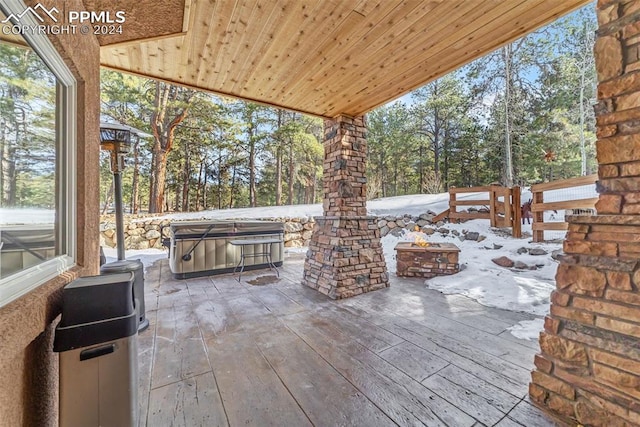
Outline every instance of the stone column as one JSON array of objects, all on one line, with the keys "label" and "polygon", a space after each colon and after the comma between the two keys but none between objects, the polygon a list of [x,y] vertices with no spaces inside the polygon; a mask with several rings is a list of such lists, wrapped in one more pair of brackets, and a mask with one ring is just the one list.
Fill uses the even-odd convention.
[{"label": "stone column", "polygon": [[342,299],[389,286],[376,217],[367,216],[366,203],[366,128],[364,117],[355,117],[339,116],[332,120],[326,120],[324,126],[324,149],[325,153],[323,183],[323,216],[315,218],[315,224],[305,263],[302,283],[334,299]]},{"label": "stone column", "polygon": [[532,401],[562,416],[590,426],[611,426],[640,425],[640,93],[640,1],[599,0],[597,5],[599,26],[595,49],[598,78],[597,131],[597,154],[599,169],[597,216],[571,216],[562,260],[556,275],[557,288],[551,295],[551,314],[545,318],[545,328],[540,337],[541,352],[535,358],[536,369],[533,373],[529,391]]}]

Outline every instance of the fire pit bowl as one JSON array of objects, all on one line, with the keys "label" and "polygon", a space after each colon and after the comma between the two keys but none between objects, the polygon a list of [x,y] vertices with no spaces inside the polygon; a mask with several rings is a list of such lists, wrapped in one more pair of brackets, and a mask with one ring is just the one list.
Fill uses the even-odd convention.
[{"label": "fire pit bowl", "polygon": [[407,241],[400,242],[395,246],[397,265],[396,272],[397,276],[406,277],[420,277],[429,278],[441,275],[450,275],[459,272],[459,255],[460,249],[455,245],[451,243],[446,243],[414,242]]}]

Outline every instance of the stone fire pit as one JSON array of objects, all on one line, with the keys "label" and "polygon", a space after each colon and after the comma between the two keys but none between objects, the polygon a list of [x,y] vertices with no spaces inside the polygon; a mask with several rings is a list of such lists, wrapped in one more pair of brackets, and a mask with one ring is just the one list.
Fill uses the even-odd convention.
[{"label": "stone fire pit", "polygon": [[420,277],[429,278],[441,275],[450,275],[459,272],[459,255],[460,249],[455,245],[451,243],[429,243],[428,246],[421,246],[413,242],[400,242],[395,246],[397,263],[397,276],[408,277]]}]

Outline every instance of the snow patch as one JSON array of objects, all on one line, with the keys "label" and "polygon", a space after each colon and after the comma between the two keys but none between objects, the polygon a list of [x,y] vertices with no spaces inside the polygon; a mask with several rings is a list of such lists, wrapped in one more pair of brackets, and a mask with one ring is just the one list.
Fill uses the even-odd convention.
[{"label": "snow patch", "polygon": [[541,331],[543,330],[544,326],[544,318],[537,318],[539,319],[527,320],[522,321],[515,325],[511,327],[507,328],[513,336],[519,339],[528,340],[537,340]]},{"label": "snow patch", "polygon": [[[125,255],[126,259],[133,260],[139,259],[143,263],[145,271],[157,261],[167,257],[167,251],[150,248],[151,249],[137,250],[126,250]],[[103,249],[107,262],[113,262],[117,260],[117,249],[115,248],[103,247]]]}]

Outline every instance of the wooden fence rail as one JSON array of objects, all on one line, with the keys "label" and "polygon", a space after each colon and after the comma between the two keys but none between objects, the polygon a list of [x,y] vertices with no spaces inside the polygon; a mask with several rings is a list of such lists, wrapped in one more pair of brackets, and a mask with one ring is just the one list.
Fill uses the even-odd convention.
[{"label": "wooden fence rail", "polygon": [[532,229],[534,242],[540,242],[544,241],[544,231],[549,231],[566,230],[569,226],[566,222],[544,222],[544,212],[552,210],[579,209],[593,208],[598,199],[597,197],[571,200],[544,202],[544,192],[554,190],[565,189],[593,184],[597,181],[597,174],[570,179],[554,181],[548,183],[536,184],[531,186],[532,198],[531,210],[533,217]]},{"label": "wooden fence rail", "polygon": [[[492,185],[487,186],[456,188],[450,188],[449,193],[450,197],[448,215],[449,219],[454,221],[458,220],[483,219],[489,219],[492,227],[508,227],[512,228],[512,233],[514,237],[521,238],[521,198],[520,187],[514,187],[512,188]],[[462,212],[457,212],[457,206],[487,206],[490,211]],[[484,199],[470,199],[458,200],[458,195],[469,193],[487,193]]]}]

